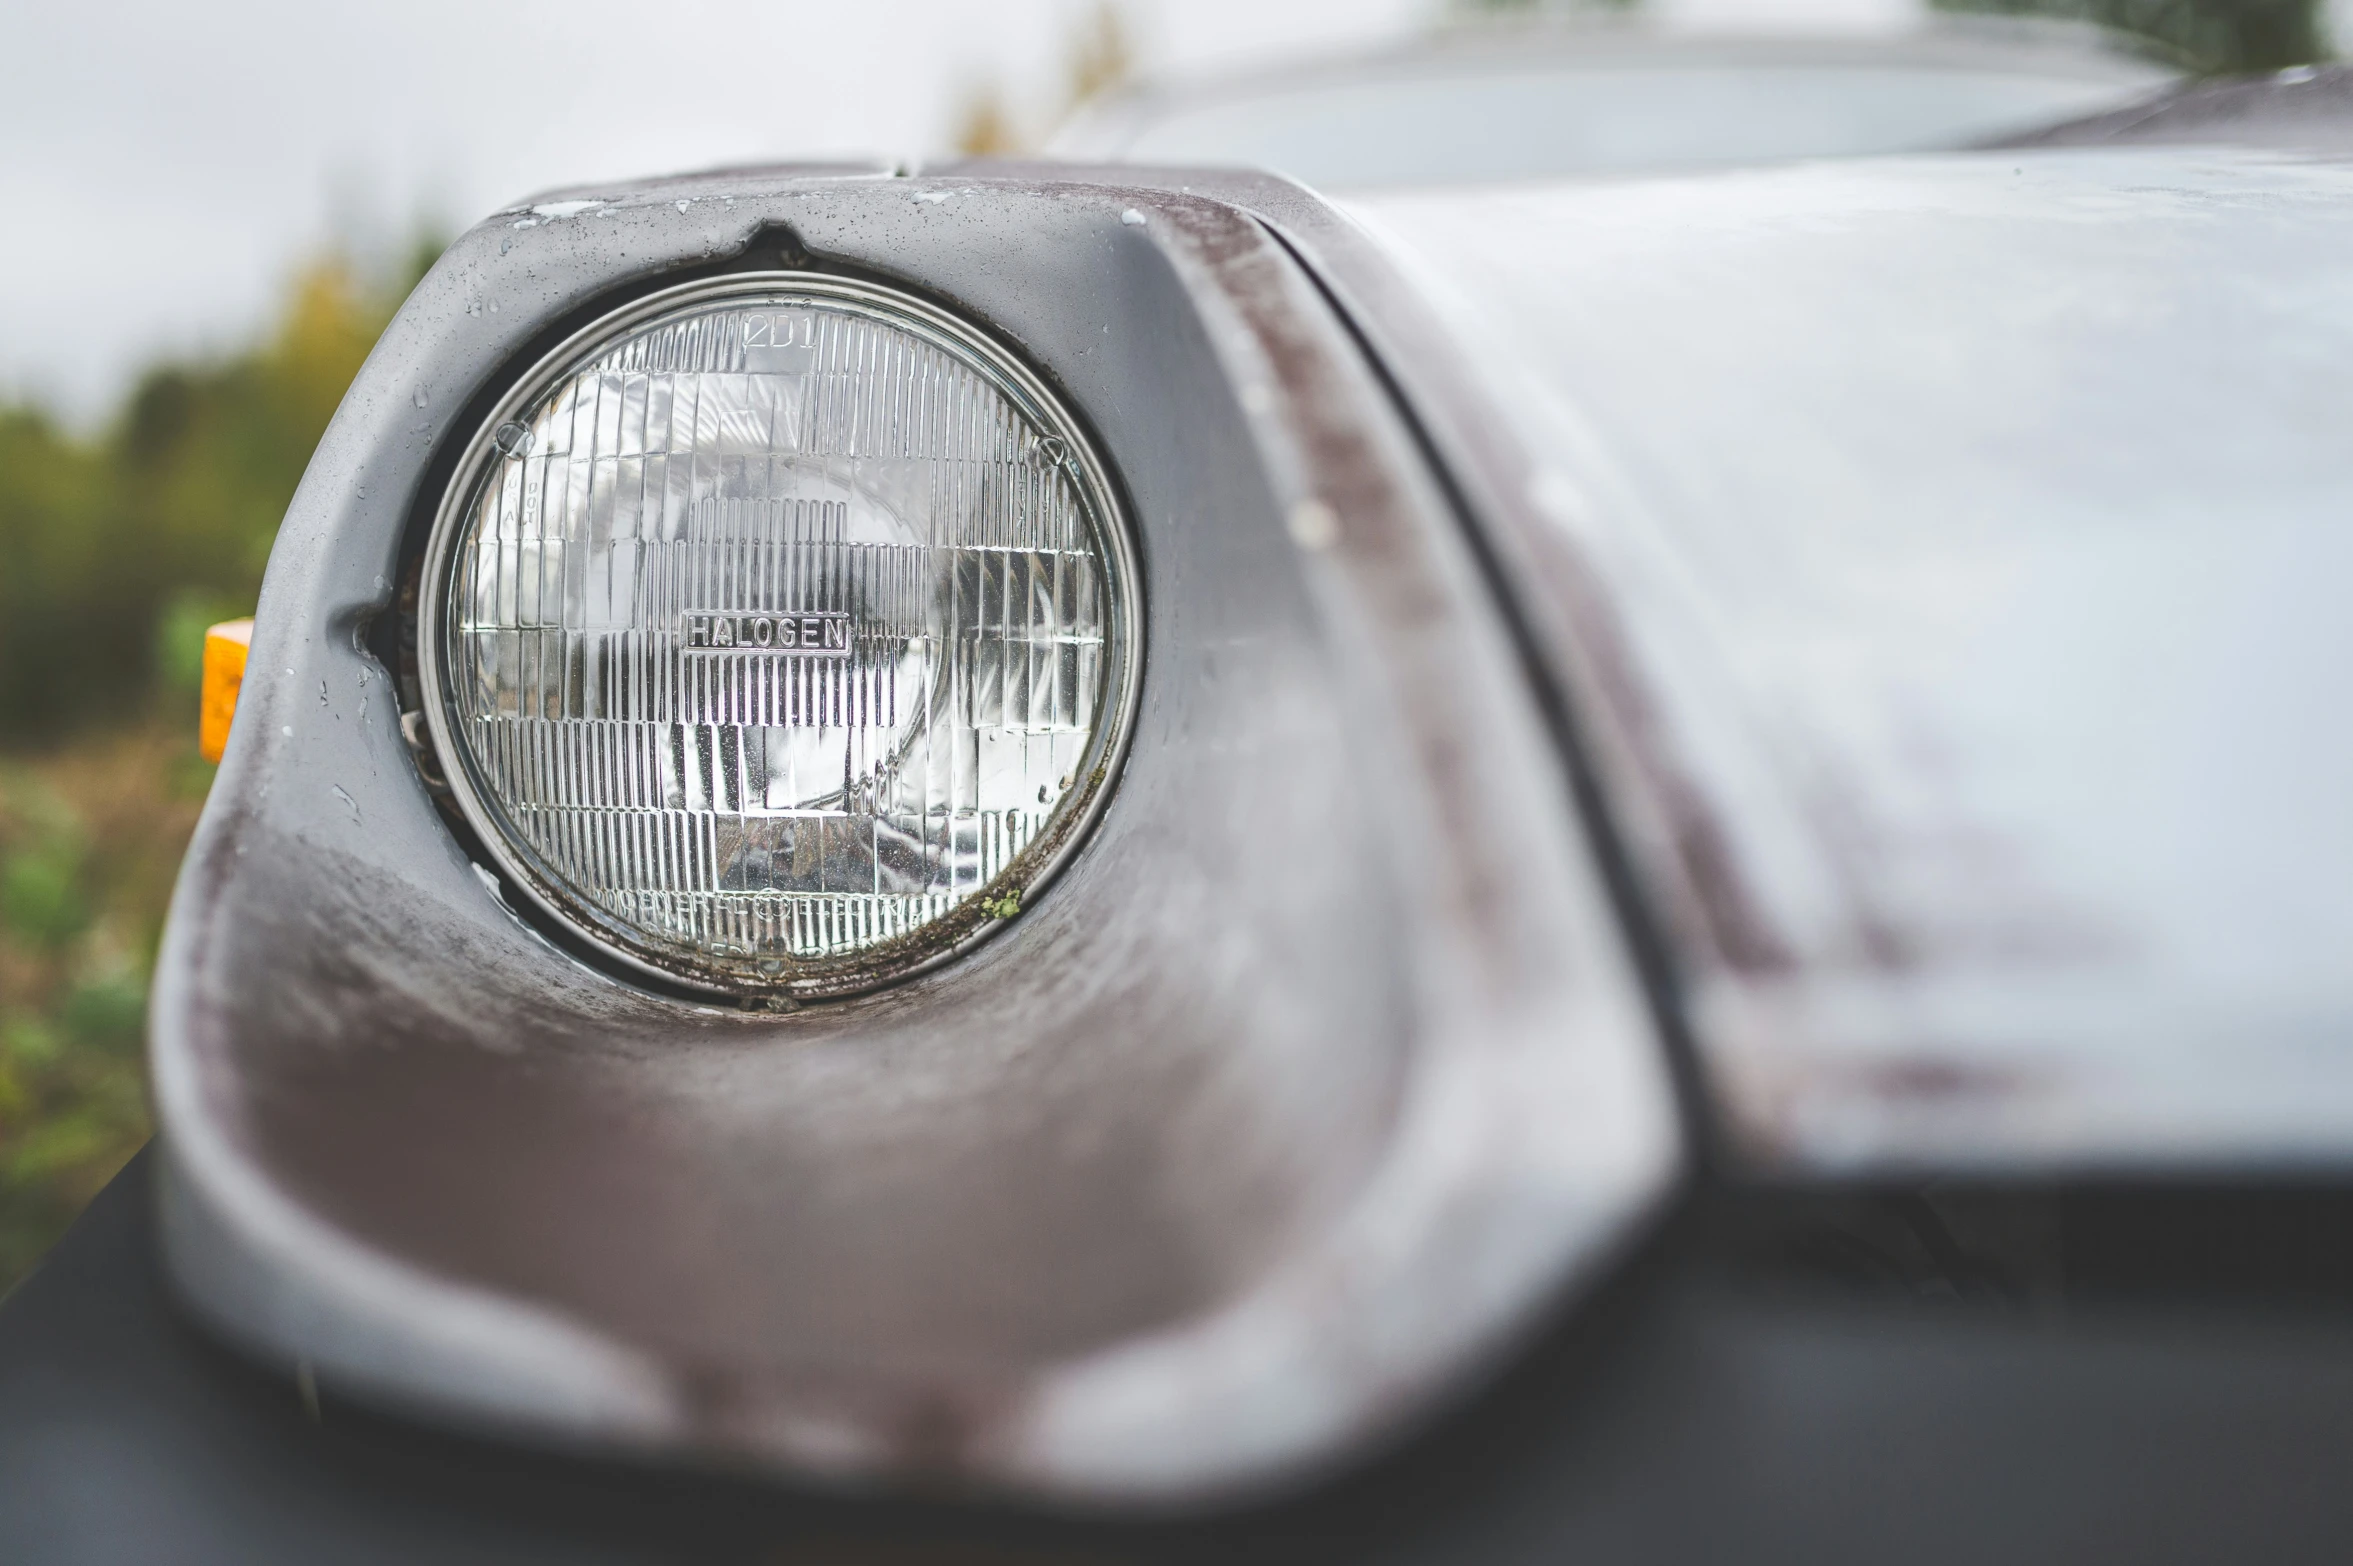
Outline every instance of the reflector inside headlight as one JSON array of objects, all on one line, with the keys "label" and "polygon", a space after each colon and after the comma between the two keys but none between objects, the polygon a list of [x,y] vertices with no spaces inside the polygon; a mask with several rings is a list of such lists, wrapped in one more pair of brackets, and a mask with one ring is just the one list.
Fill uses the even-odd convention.
[{"label": "reflector inside headlight", "polygon": [[427,550],[419,645],[430,721],[460,806],[508,873],[546,908],[633,964],[728,991],[829,993],[861,988],[939,958],[1003,917],[1058,864],[1101,799],[1120,748],[1137,677],[1135,568],[1108,483],[1080,430],[1033,375],[989,339],[920,300],[845,280],[778,274],[670,290],[597,325],[529,373],[484,425],[443,506]]}]

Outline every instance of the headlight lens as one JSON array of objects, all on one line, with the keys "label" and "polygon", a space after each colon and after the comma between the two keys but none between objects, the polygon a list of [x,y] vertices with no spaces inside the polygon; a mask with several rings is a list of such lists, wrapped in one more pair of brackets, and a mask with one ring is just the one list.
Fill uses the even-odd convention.
[{"label": "headlight lens", "polygon": [[845,280],[774,273],[671,290],[611,317],[548,356],[485,421],[438,516],[427,550],[419,636],[429,719],[458,803],[508,873],[546,908],[633,965],[731,993],[840,993],[890,979],[952,952],[1005,916],[1058,864],[1101,801],[1124,740],[1138,673],[1136,567],[1109,483],[1081,430],[1032,374],[982,334],[914,297]]}]

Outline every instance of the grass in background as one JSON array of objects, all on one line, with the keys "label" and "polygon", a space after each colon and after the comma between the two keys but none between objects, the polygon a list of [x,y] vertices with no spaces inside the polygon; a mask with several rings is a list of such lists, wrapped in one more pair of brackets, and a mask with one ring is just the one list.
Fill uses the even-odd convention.
[{"label": "grass in background", "polygon": [[147,981],[174,875],[213,770],[194,752],[192,707],[185,722],[158,721],[92,736],[37,760],[0,763],[0,1289],[21,1277],[148,1136],[142,1044]]},{"label": "grass in background", "polygon": [[252,609],[275,531],[320,435],[392,311],[441,247],[422,241],[396,263],[371,271],[340,258],[320,260],[296,274],[272,329],[243,353],[153,367],[103,430],[76,435],[35,405],[0,405],[0,734],[0,1293],[24,1275],[149,1134],[143,1043],[147,985],[173,880],[213,771],[195,752],[196,698],[204,627]]}]

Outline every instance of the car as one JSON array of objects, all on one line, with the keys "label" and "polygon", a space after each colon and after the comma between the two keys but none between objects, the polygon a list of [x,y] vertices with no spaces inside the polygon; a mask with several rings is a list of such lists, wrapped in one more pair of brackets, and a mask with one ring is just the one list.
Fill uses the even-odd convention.
[{"label": "car", "polygon": [[1330,195],[1404,187],[1622,174],[1959,148],[2144,105],[2180,81],[2173,63],[2121,35],[2039,19],[1949,16],[1935,23],[1873,34],[1834,30],[1687,31],[1606,18],[1457,27],[1360,53],[1187,81],[1141,82],[1093,100],[1055,134],[1046,152],[1065,161],[1271,169]]},{"label": "car", "polygon": [[2336,1559],[2353,1518],[2353,989],[2353,744],[2337,712],[2353,459],[2339,416],[2353,371],[2353,74],[2320,69],[2154,93],[1943,150],[1319,189],[1265,170],[1064,161],[775,166],[552,192],[491,216],[452,246],[390,325],[323,440],[277,540],[218,775],[176,891],[150,1013],[157,1139],[0,1311],[0,1532],[11,1560],[789,1560]]}]

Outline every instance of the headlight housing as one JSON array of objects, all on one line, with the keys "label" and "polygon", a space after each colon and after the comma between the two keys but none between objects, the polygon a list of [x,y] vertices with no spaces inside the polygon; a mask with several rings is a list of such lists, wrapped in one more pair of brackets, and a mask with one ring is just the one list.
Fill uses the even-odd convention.
[{"label": "headlight housing", "polygon": [[975,329],[920,299],[862,281],[771,272],[670,288],[603,319],[549,354],[502,399],[468,446],[427,541],[419,603],[419,664],[428,722],[459,808],[511,881],[547,912],[629,967],[703,989],[751,996],[844,994],[917,971],[985,935],[1060,866],[1100,807],[1124,746],[1140,674],[1137,563],[1107,472],[1073,417],[1019,360]]}]

